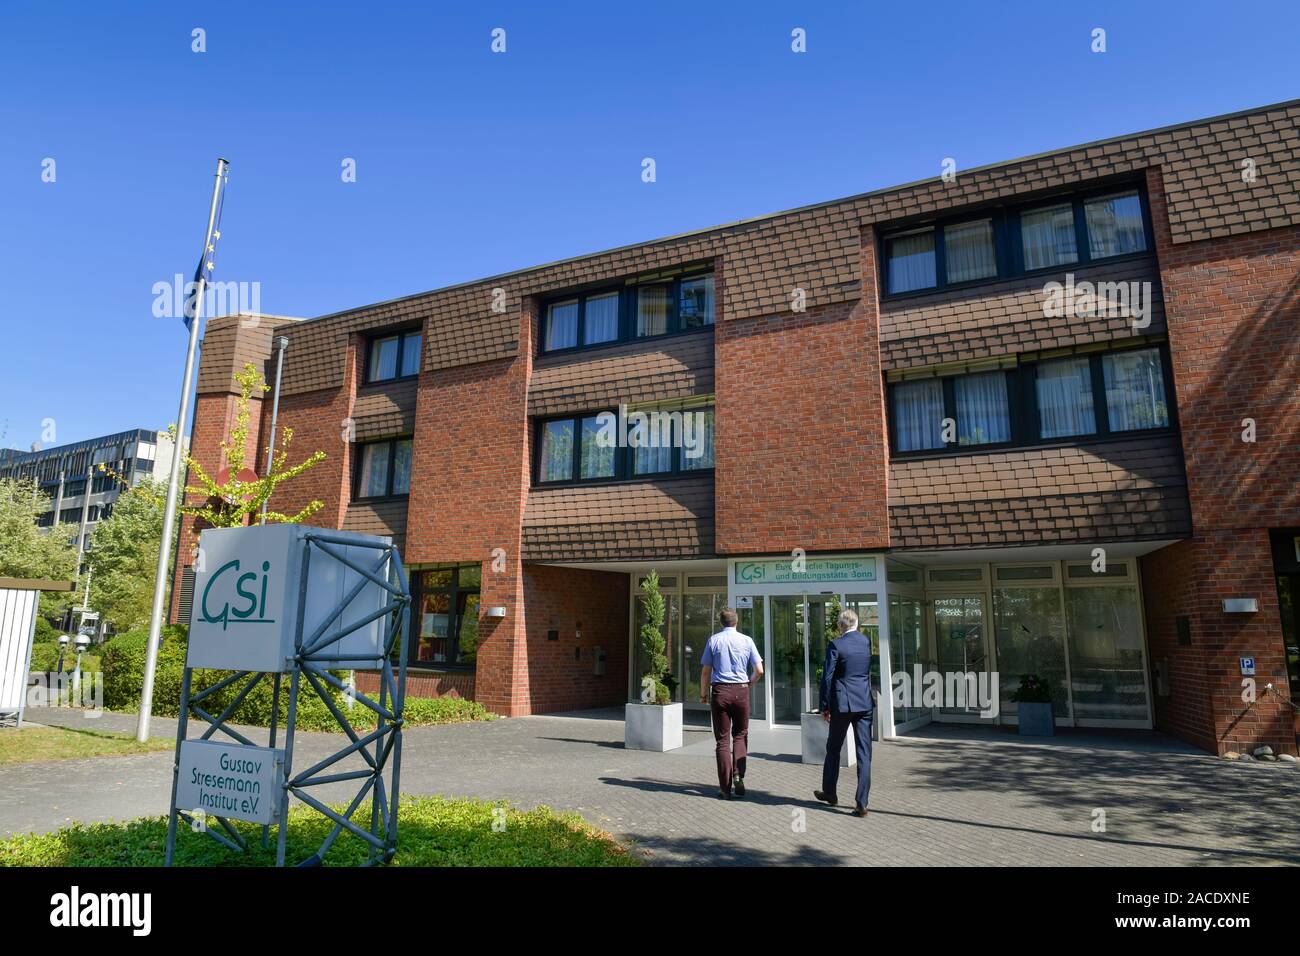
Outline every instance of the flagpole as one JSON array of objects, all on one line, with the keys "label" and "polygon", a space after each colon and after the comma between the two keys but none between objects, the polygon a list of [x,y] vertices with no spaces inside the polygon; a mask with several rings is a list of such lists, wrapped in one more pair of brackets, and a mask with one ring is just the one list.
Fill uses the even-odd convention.
[{"label": "flagpole", "polygon": [[180,488],[180,475],[185,446],[185,432],[189,418],[190,402],[206,281],[207,265],[209,261],[223,180],[227,173],[229,164],[223,159],[218,159],[207,228],[195,291],[193,314],[190,321],[188,345],[173,453],[168,484],[154,588],[148,642],[136,738],[140,743],[148,740],[155,677],[164,611],[163,605],[168,583],[169,546],[174,527]]}]

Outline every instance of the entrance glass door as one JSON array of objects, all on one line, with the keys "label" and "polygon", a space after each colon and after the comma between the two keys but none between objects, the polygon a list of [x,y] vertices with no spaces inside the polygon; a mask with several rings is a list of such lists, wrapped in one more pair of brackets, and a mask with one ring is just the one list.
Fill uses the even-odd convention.
[{"label": "entrance glass door", "polygon": [[726,592],[698,593],[687,592],[683,596],[683,624],[679,658],[676,665],[680,675],[681,699],[687,709],[707,710],[709,705],[699,704],[700,686],[701,657],[710,636],[720,629],[719,614],[726,604]]},{"label": "entrance glass door", "polygon": [[[984,598],[981,593],[934,597],[933,606],[937,670],[943,677],[946,688],[948,673],[974,674],[978,676],[988,669]],[[965,707],[941,707],[939,712],[944,715],[978,717],[979,709],[975,700],[968,695]]]},{"label": "entrance glass door", "polygon": [[803,712],[807,673],[805,667],[805,609],[803,596],[774,596],[770,598],[772,630],[772,650],[771,673],[773,720],[778,723],[798,723]]}]

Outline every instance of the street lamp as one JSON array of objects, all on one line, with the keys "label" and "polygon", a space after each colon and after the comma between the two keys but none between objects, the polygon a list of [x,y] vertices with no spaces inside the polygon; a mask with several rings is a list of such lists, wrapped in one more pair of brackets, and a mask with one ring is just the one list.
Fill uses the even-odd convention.
[{"label": "street lamp", "polygon": [[69,642],[69,637],[66,633],[59,635],[58,642],[60,649],[56,670],[60,673],[62,672],[64,653]]},{"label": "street lamp", "polygon": [[73,678],[73,694],[74,700],[79,700],[79,695],[81,675],[81,656],[90,643],[90,638],[88,635],[79,633],[75,639],[76,655],[76,663]]}]

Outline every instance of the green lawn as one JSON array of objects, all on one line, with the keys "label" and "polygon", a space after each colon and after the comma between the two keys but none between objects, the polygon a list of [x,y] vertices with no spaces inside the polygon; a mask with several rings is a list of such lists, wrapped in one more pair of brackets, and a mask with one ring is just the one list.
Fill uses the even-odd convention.
[{"label": "green lawn", "polygon": [[[522,812],[502,802],[410,796],[401,800],[398,847],[393,866],[635,866],[640,864],[608,834],[588,824],[575,814],[561,814],[544,806]],[[0,866],[159,866],[164,860],[167,819],[159,816],[124,823],[77,825],[49,834],[16,836],[0,842]],[[246,854],[230,851],[203,834],[192,832],[180,822],[175,863],[181,866],[268,866],[274,864],[275,830],[271,830],[270,849],[261,850],[259,826],[236,823],[251,848]],[[300,805],[291,807],[286,859],[291,865],[315,852],[333,824],[320,814]],[[357,837],[344,833],[324,858],[327,865],[358,865],[366,860],[366,845]],[[368,829],[369,808],[364,804],[352,818]]]},{"label": "green lawn", "polygon": [[174,742],[166,739],[151,739],[144,743],[138,743],[132,735],[99,730],[28,726],[17,729],[10,728],[0,729],[0,765],[90,757],[126,755],[169,750],[174,749]]}]

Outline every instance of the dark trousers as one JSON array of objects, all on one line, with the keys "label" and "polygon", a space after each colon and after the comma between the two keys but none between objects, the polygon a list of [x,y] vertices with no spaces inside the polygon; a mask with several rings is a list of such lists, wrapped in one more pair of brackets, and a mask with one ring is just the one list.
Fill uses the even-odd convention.
[{"label": "dark trousers", "polygon": [[840,766],[840,756],[848,729],[852,725],[855,735],[855,747],[857,762],[857,783],[855,801],[857,807],[867,807],[870,787],[872,731],[873,712],[860,713],[831,713],[823,775],[823,793],[835,795]]},{"label": "dark trousers", "polygon": [[731,780],[733,771],[743,779],[746,768],[747,742],[750,707],[750,685],[746,683],[712,684],[710,702],[713,730],[716,742],[716,758],[720,790],[731,793]]}]

